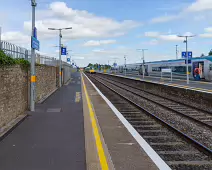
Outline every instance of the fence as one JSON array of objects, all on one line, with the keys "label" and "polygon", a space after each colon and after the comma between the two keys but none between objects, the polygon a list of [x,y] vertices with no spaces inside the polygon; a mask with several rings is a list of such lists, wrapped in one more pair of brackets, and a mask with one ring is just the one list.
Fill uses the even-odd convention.
[{"label": "fence", "polygon": [[[31,51],[26,49],[27,48],[20,47],[11,43],[5,41],[1,41],[0,44],[0,49],[1,49],[8,55],[14,58],[23,58],[29,61],[31,61]],[[56,58],[43,55],[36,53],[36,63],[41,64],[49,65],[54,66],[56,66],[57,62],[56,63]]]}]

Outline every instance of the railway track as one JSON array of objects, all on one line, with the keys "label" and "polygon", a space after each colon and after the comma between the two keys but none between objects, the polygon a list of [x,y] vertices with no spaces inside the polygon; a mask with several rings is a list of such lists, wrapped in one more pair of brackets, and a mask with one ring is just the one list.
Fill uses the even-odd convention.
[{"label": "railway track", "polygon": [[[175,112],[181,115],[189,118],[201,124],[210,128],[212,128],[212,113],[201,109],[195,108],[186,104],[180,103],[171,99],[167,98],[168,97],[159,96],[151,92],[145,91],[141,89],[134,86],[132,86],[123,82],[112,79],[104,78],[104,81],[106,81],[112,84],[121,86],[124,89],[132,93],[148,100],[152,102],[165,108]],[[101,77],[98,78],[102,79]]]},{"label": "railway track", "polygon": [[[132,93],[130,87],[126,88],[122,87],[125,85],[121,84],[117,85],[119,83],[109,82],[112,80],[107,80],[95,75],[88,75],[89,77],[94,83],[110,100],[122,114],[141,135],[150,145],[161,157],[172,169],[208,169],[212,169],[212,151],[211,149],[175,127],[165,120],[164,120],[139,104],[136,99],[134,99],[127,94],[126,95],[126,90],[130,94],[138,97],[138,94]],[[210,127],[208,125],[203,125],[203,123],[199,123],[204,126]]]}]

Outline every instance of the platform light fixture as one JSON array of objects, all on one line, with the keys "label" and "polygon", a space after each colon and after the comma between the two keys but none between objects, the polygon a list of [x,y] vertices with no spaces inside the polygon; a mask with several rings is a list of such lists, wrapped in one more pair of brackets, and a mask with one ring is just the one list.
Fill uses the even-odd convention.
[{"label": "platform light fixture", "polygon": [[125,65],[125,77],[126,75],[126,55],[124,55]]},{"label": "platform light fixture", "polygon": [[141,58],[143,65],[142,63],[142,68],[143,78],[144,80],[145,73],[144,60],[145,60],[144,53],[145,50],[149,50],[147,49],[137,49],[137,51],[142,51],[142,58]]},{"label": "platform light fixture", "polygon": [[187,84],[189,84],[189,75],[188,71],[189,73],[188,66],[188,38],[194,37],[196,35],[178,35],[178,37],[182,37],[186,39],[182,42],[186,43],[186,70],[187,80]]},{"label": "platform light fixture", "polygon": [[66,28],[48,28],[48,30],[55,30],[59,31],[59,86],[60,88],[62,84],[61,80],[62,70],[61,55],[61,44],[62,32],[61,34],[62,30],[67,30],[72,29],[72,27],[68,27]]}]

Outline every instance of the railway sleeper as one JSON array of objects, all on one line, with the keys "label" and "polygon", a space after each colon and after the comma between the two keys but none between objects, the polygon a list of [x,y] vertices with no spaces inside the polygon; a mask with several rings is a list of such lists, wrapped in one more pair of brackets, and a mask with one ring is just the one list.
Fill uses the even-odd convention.
[{"label": "railway sleeper", "polygon": [[159,143],[155,142],[157,143],[149,143],[154,150],[157,151],[162,151],[166,150],[173,151],[185,150],[187,151],[191,150],[191,147],[187,144],[184,143],[180,141],[181,142],[173,142]]},{"label": "railway sleeper", "polygon": [[137,121],[128,121],[133,125],[131,126],[138,125],[154,125],[155,123],[155,121],[149,120],[145,121],[147,120],[144,121],[141,120]]},{"label": "railway sleeper", "polygon": [[160,150],[158,153],[161,157],[163,160],[168,161],[174,161],[172,160],[177,161],[201,161],[205,160],[207,161],[211,159],[208,156],[201,153],[197,151],[167,151],[163,152],[165,151],[160,152]]},{"label": "railway sleeper", "polygon": [[167,131],[163,130],[145,130],[137,129],[138,133],[142,136],[156,136],[167,135]]},{"label": "railway sleeper", "polygon": [[211,170],[212,168],[212,161],[169,161],[167,162],[168,164],[172,169],[180,170],[184,169],[182,170]]},{"label": "railway sleeper", "polygon": [[143,138],[149,142],[157,143],[157,142],[162,143],[165,142],[163,143],[168,142],[174,142],[181,141],[181,140],[172,136],[169,136],[161,135],[159,136],[142,136]]}]

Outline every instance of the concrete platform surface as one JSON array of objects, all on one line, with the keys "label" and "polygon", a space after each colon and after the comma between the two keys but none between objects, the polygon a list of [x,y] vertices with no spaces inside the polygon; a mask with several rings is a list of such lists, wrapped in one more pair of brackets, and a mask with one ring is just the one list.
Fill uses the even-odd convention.
[{"label": "concrete platform surface", "polygon": [[117,170],[154,170],[158,169],[158,168],[136,141],[126,128],[104,100],[98,93],[92,85],[84,75],[84,79],[90,99],[92,103],[99,126],[99,128],[101,131],[102,139],[104,143],[104,148],[106,148],[107,159],[112,162],[112,166],[109,166]]},{"label": "concrete platform surface", "polygon": [[28,118],[24,121],[0,142],[0,170],[71,170],[69,169],[78,170],[85,170],[86,168],[84,124],[83,109],[81,98],[81,92],[80,73],[73,73],[72,78],[72,82],[64,86],[58,90],[43,103],[36,106],[36,111],[30,114]]}]

